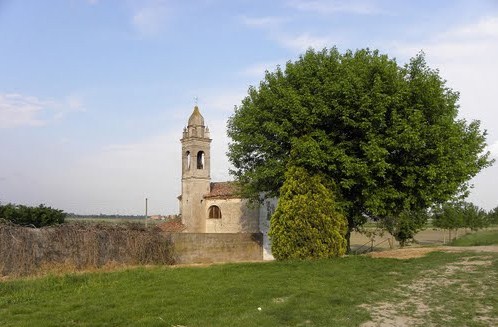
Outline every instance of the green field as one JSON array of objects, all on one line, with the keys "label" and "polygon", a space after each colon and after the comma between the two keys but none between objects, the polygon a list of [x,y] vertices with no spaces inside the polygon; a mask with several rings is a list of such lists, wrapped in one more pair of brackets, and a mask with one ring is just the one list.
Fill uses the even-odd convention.
[{"label": "green field", "polygon": [[[390,315],[413,319],[421,325],[454,326],[494,326],[498,319],[498,253],[469,254],[432,253],[422,258],[405,260],[391,259],[375,259],[364,256],[357,256],[310,262],[275,262],[215,265],[204,267],[160,267],[138,268],[107,273],[90,273],[4,281],[0,283],[0,326],[9,326],[358,326],[363,322],[381,319],[386,302],[391,305]],[[427,311],[418,310],[420,306],[432,308]],[[478,321],[477,316],[486,318]],[[473,269],[459,269],[460,266]]]},{"label": "green field", "polygon": [[494,245],[498,245],[498,229],[491,230],[483,230],[473,233],[465,235],[453,241],[452,241],[451,245],[456,246],[471,246]]}]

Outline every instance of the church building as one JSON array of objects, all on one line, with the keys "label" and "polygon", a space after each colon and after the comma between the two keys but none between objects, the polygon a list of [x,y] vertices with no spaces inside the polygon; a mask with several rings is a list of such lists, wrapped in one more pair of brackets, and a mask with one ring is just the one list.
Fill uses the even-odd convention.
[{"label": "church building", "polygon": [[267,213],[264,209],[264,217],[260,217],[261,208],[257,206],[248,206],[248,200],[240,197],[237,191],[236,184],[232,182],[212,182],[210,174],[211,148],[211,142],[209,130],[197,106],[195,106],[187,125],[184,129],[181,141],[182,149],[182,167],[181,194],[178,198],[180,202],[180,213],[182,222],[186,227],[185,232],[196,233],[242,233],[267,232],[268,228],[261,230],[262,220],[267,223],[262,225],[268,226]]}]

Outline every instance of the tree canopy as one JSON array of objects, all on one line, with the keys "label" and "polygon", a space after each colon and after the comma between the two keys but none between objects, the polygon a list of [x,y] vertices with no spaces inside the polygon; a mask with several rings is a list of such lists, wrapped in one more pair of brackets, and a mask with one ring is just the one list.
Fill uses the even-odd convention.
[{"label": "tree canopy", "polygon": [[298,155],[293,157],[294,164],[305,168],[311,173],[319,172],[331,179],[336,186],[335,192],[349,223],[349,231],[363,223],[367,217],[378,218],[398,215],[405,210],[416,210],[446,201],[458,193],[466,191],[469,180],[490,163],[489,154],[483,153],[486,133],[480,130],[480,121],[468,122],[457,117],[459,94],[448,87],[437,71],[428,67],[423,53],[418,54],[403,67],[386,55],[366,49],[341,53],[335,48],[318,51],[310,49],[295,62],[288,61],[284,69],[278,67],[274,72],[268,72],[257,87],[251,86],[247,95],[228,121],[228,135],[231,139],[228,155],[233,167],[231,172],[242,185],[245,195],[256,200],[262,191],[268,196],[276,196],[284,181],[284,175],[290,159],[291,150]]}]

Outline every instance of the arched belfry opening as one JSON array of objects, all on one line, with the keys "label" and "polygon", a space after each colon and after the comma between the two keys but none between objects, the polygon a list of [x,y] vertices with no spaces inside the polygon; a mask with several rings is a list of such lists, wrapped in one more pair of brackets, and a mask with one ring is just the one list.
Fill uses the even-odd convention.
[{"label": "arched belfry opening", "polygon": [[186,154],[186,166],[187,170],[190,170],[191,164],[191,156],[190,151],[187,151]]},{"label": "arched belfry opening", "polygon": [[199,151],[197,155],[197,169],[204,169],[204,167],[205,155],[203,151]]}]

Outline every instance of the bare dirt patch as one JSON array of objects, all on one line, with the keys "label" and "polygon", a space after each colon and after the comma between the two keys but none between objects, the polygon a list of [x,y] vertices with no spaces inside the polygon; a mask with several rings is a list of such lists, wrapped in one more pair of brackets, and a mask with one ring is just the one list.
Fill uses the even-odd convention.
[{"label": "bare dirt patch", "polygon": [[[364,304],[359,306],[369,311],[372,320],[362,324],[361,327],[417,326],[456,325],[462,325],[460,319],[469,319],[480,326],[498,326],[498,318],[492,314],[492,308],[482,301],[493,288],[498,276],[498,272],[494,271],[492,265],[497,256],[481,254],[481,252],[498,252],[498,247],[484,247],[458,248],[460,252],[472,250],[480,253],[473,256],[464,256],[460,260],[442,266],[435,270],[420,271],[420,278],[407,285],[400,285],[398,289],[393,295],[393,300],[370,304]],[[409,248],[370,254],[374,257],[393,258],[403,259],[419,257],[433,251],[458,250],[453,247],[440,247],[436,248]],[[473,309],[475,313],[473,317],[455,317],[468,309]],[[464,301],[464,309],[455,308],[453,297],[458,301]],[[477,280],[473,276],[478,276]]]},{"label": "bare dirt patch", "polygon": [[422,257],[431,252],[437,251],[452,252],[489,252],[498,253],[498,246],[494,245],[492,246],[483,246],[463,247],[449,246],[427,247],[418,247],[420,248],[413,247],[377,252],[369,253],[368,255],[374,258],[385,258],[406,259]]},{"label": "bare dirt patch", "polygon": [[379,252],[373,252],[368,255],[374,258],[387,258],[406,259],[422,257],[429,253],[435,251],[439,250],[436,248],[405,248],[403,249],[398,249]]}]

